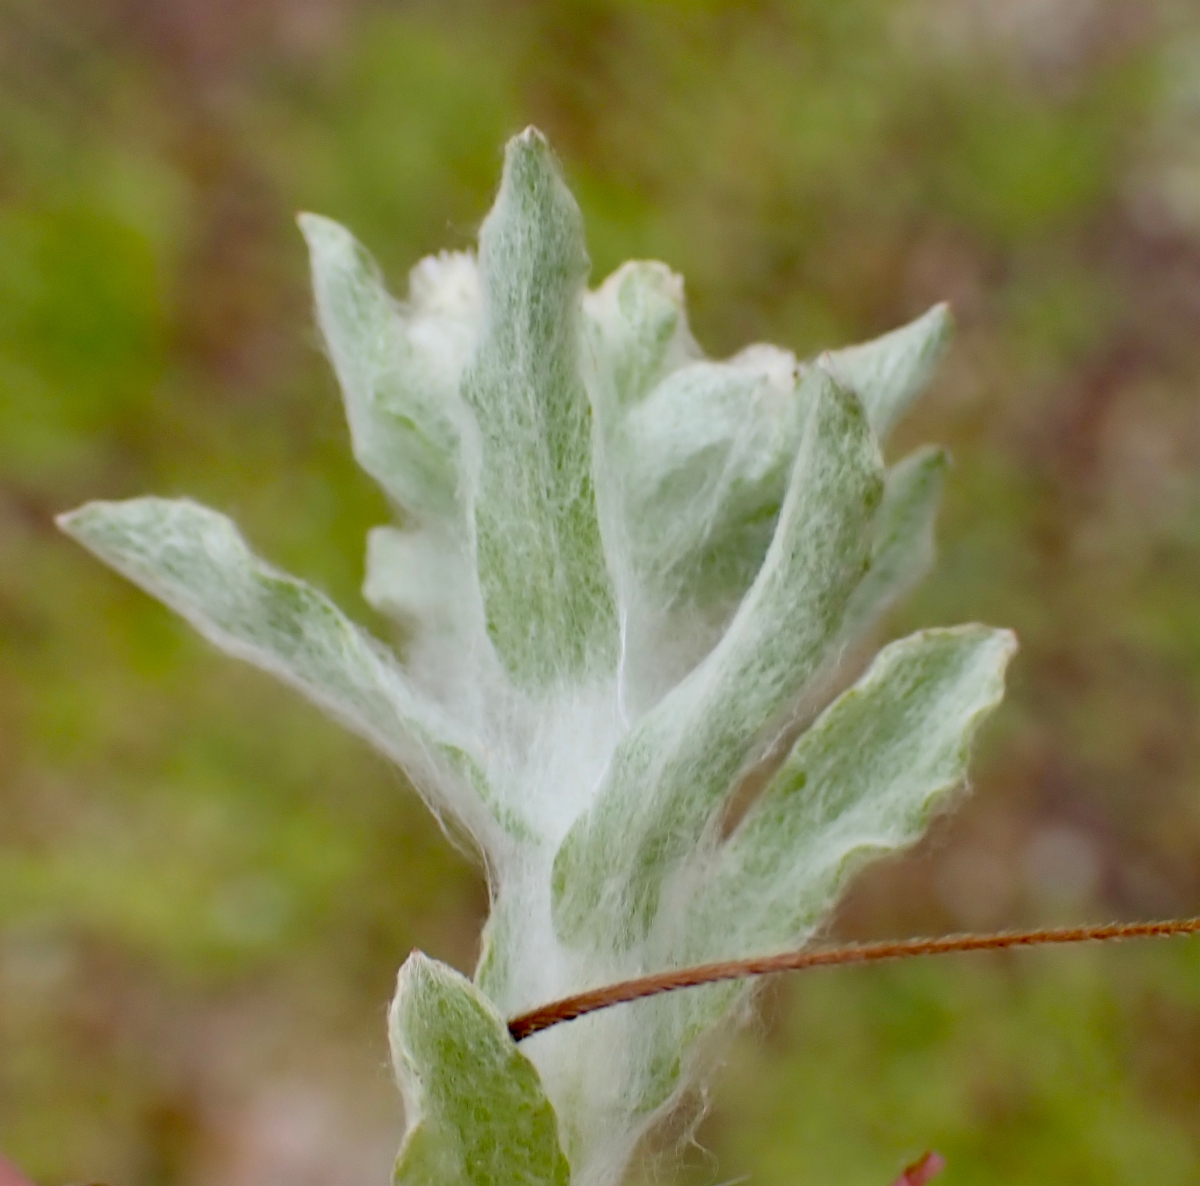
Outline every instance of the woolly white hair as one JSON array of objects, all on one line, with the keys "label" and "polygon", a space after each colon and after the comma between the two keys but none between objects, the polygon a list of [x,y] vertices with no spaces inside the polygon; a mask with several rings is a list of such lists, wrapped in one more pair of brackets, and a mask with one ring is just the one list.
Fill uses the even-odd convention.
[{"label": "woolly white hair", "polygon": [[[805,363],[776,346],[754,345],[724,362],[706,359],[686,325],[682,280],[660,263],[628,262],[591,293],[580,214],[541,135],[530,129],[509,143],[500,193],[481,230],[479,253],[433,256],[413,268],[407,302],[393,302],[365,251],[337,223],[305,214],[319,321],[342,389],[356,458],[396,504],[401,522],[369,534],[364,596],[408,633],[403,663],[348,620],[322,594],[254,557],[227,518],[185,500],[89,504],[59,522],[86,546],[182,614],[215,643],[291,682],[399,763],[440,819],[473,842],[486,866],[493,902],[474,983],[420,956],[405,964],[391,1017],[393,1047],[410,1123],[397,1174],[401,1182],[608,1184],[619,1179],[639,1138],[704,1073],[710,1036],[746,1010],[746,988],[714,985],[591,1016],[513,1046],[502,1018],[574,991],[672,965],[784,949],[809,936],[864,856],[911,843],[937,799],[963,781],[972,731],[999,700],[1013,636],[978,625],[922,632],[885,648],[857,684],[825,706],[820,701],[843,654],[928,567],[944,454],[925,448],[886,468],[880,442],[928,380],[950,329],[944,306],[885,337]],[[763,791],[731,829],[726,808],[746,774],[770,759]]]}]

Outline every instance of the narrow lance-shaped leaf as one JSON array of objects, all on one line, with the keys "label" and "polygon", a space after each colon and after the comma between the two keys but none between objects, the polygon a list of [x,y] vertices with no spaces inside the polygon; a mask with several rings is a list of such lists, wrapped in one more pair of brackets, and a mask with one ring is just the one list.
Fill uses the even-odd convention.
[{"label": "narrow lance-shaped leaf", "polygon": [[[964,781],[972,736],[1002,698],[1004,670],[1016,646],[1010,632],[977,626],[919,632],[886,648],[860,682],[834,702],[798,741],[779,771],[722,849],[709,856],[709,876],[690,890],[676,946],[661,957],[665,963],[683,964],[762,954],[801,943],[832,907],[841,888],[863,858],[912,844],[922,832],[934,802]],[[647,1020],[639,1105],[656,1108],[676,1089],[692,1043],[749,993],[751,985],[736,982],[670,995],[640,1007],[656,1011]]]},{"label": "narrow lance-shaped leaf", "polygon": [[949,455],[939,447],[922,447],[906,457],[888,470],[868,574],[855,590],[846,613],[843,634],[848,641],[868,629],[898,600],[913,588],[931,567],[935,553],[934,529],[944,476],[949,463]]},{"label": "narrow lance-shaped leaf", "polygon": [[579,209],[561,179],[543,136],[531,129],[509,142],[500,193],[480,232],[479,264],[485,305],[483,338],[462,389],[479,422],[482,468],[475,511],[480,576],[489,632],[504,662],[520,683],[535,688],[599,665],[607,671],[616,663],[617,635],[613,593],[605,565],[593,489],[591,415],[580,364],[580,307],[588,266]]},{"label": "narrow lance-shaped leaf", "polygon": [[[468,294],[460,296],[454,308],[442,312],[441,320],[453,328],[432,352],[410,339],[407,324],[386,291],[373,260],[347,230],[329,219],[305,213],[298,220],[310,248],[317,314],[343,394],[355,457],[397,504],[412,512],[456,518],[461,480],[459,470],[462,414],[456,414],[458,374],[470,349],[478,315]],[[430,261],[452,285],[453,260]],[[458,269],[466,267],[473,273],[473,265],[463,260]]]},{"label": "narrow lance-shaped leaf", "polygon": [[714,647],[759,571],[773,536],[805,422],[805,387],[799,383],[796,359],[790,352],[759,344],[724,362],[692,361],[675,367],[650,393],[625,411],[607,441],[609,458],[617,473],[619,513],[607,524],[610,553],[624,560],[624,660],[622,671],[625,701],[635,717],[654,704]]},{"label": "narrow lance-shaped leaf", "polygon": [[596,802],[569,833],[555,860],[553,885],[556,929],[568,942],[607,934],[628,945],[646,933],[654,918],[663,881],[701,839],[761,734],[798,696],[821,667],[841,626],[846,600],[867,566],[874,518],[882,490],[881,461],[859,401],[819,371],[813,372],[810,416],[773,542],[755,583],[716,649],[644,718],[617,751]]},{"label": "narrow lance-shaped leaf", "polygon": [[317,590],[255,558],[231,520],[189,500],[144,498],[118,503],[92,502],[58,519],[61,528],[122,574],[171,607],[218,647],[267,671],[295,687],[406,768],[427,796],[439,787],[445,795],[430,803],[439,813],[448,810],[478,833],[483,826],[477,803],[468,791],[454,798],[452,789],[473,766],[465,742],[435,706],[422,700],[390,657]]},{"label": "narrow lance-shaped leaf", "polygon": [[389,1029],[394,1065],[405,1103],[408,1130],[397,1161],[396,1186],[567,1186],[571,1170],[560,1145],[556,1113],[545,1094],[536,1069],[515,1045],[500,1014],[481,992],[454,970],[415,951],[400,970],[396,996],[390,1010]]},{"label": "narrow lance-shaped leaf", "polygon": [[839,380],[853,389],[862,400],[873,430],[881,441],[926,387],[948,344],[953,325],[948,305],[939,304],[911,323],[871,341],[827,353],[820,360]]},{"label": "narrow lance-shaped leaf", "polygon": [[972,625],[919,632],[883,649],[863,678],[831,705],[799,739],[782,766],[721,851],[711,880],[692,898],[685,959],[709,959],[765,952],[801,940],[829,908],[858,856],[909,845],[922,833],[932,802],[961,783],[966,775],[971,741],[979,725],[1002,700],[1005,669],[1017,646],[1010,631]]}]

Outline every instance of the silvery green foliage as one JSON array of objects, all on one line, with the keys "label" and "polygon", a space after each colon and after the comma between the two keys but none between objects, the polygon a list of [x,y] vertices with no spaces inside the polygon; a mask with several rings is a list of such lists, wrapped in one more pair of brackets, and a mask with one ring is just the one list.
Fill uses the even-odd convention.
[{"label": "silvery green foliage", "polygon": [[[915,840],[936,801],[963,780],[972,733],[999,700],[1013,636],[977,625],[921,632],[885,648],[855,685],[827,704],[842,658],[927,567],[945,455],[925,448],[886,467],[880,442],[926,383],[949,331],[944,307],[881,339],[804,363],[777,347],[754,346],[724,362],[705,359],[687,327],[681,280],[660,263],[627,263],[591,293],[580,215],[541,136],[531,129],[509,143],[500,194],[481,231],[478,255],[442,254],[415,267],[406,302],[393,302],[364,251],[340,225],[305,215],[319,319],[343,393],[356,457],[397,506],[399,525],[375,528],[368,541],[365,598],[404,628],[404,661],[367,636],[316,590],[256,559],[227,518],[187,501],[96,502],[62,518],[63,529],[186,617],[213,642],[292,683],[399,763],[445,824],[473,841],[488,871],[493,907],[474,984],[417,954],[404,965],[391,1018],[392,1047],[410,1124],[396,1173],[401,1183],[604,1185],[619,1178],[639,1137],[704,1071],[707,1036],[744,1009],[750,989],[726,983],[598,1013],[513,1046],[502,1018],[574,991],[676,964],[790,948],[810,935],[861,861]],[[727,808],[744,775],[767,762],[764,790],[732,828]]]},{"label": "silvery green foliage", "polygon": [[491,1186],[502,1182],[519,1186],[568,1186],[571,1170],[560,1144],[556,1113],[543,1090],[536,1068],[510,1039],[505,1021],[492,1002],[459,973],[416,952],[402,967],[389,1021],[394,1061],[405,1100],[408,1128],[397,1166],[397,1179],[412,1186],[446,1186],[451,1183]]}]

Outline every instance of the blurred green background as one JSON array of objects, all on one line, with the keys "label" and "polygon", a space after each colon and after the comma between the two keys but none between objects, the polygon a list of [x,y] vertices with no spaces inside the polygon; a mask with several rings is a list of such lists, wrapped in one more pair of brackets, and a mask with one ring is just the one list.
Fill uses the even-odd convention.
[{"label": "blurred green background", "polygon": [[[697,336],[716,356],[765,338],[807,353],[887,330],[944,297],[954,302],[960,333],[935,387],[895,442],[946,441],[957,455],[942,518],[940,567],[888,629],[978,619],[1017,627],[1023,643],[1008,702],[976,755],[973,795],[914,852],[867,873],[838,913],[832,935],[872,938],[978,927],[1200,913],[1200,13],[1192,0],[493,0],[0,0],[0,1148],[45,1185],[101,1179],[115,1186],[360,1186],[385,1180],[402,1121],[387,1067],[383,1012],[396,968],[412,945],[467,968],[486,900],[479,877],[447,843],[394,772],[287,691],[209,650],[167,613],[54,532],[51,515],[90,497],[188,493],[234,515],[263,554],[318,583],[377,629],[358,593],[365,530],[388,517],[382,497],[352,465],[333,381],[317,349],[295,211],[310,208],[348,223],[381,259],[396,291],[421,254],[469,244],[497,181],[503,139],[532,120],[551,136],[587,218],[596,279],[629,256],[661,257],[686,275]],[[761,1023],[735,1044],[707,1115],[680,1157],[647,1150],[647,1181],[884,1186],[925,1146],[948,1155],[947,1186],[1049,1182],[1172,1186],[1200,1181],[1200,940],[814,973],[771,989]]]}]

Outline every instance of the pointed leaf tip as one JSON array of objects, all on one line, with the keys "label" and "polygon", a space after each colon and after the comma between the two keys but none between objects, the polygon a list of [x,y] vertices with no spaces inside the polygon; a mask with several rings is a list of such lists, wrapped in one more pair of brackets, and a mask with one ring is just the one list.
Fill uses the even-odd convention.
[{"label": "pointed leaf tip", "polygon": [[297,225],[306,241],[311,245],[322,237],[326,237],[333,241],[352,242],[354,237],[344,226],[329,218],[309,211],[299,211],[295,217]]},{"label": "pointed leaf tip", "polygon": [[830,705],[799,740],[724,847],[714,874],[691,903],[691,946],[685,958],[712,959],[799,942],[831,906],[838,891],[862,854],[906,847],[922,833],[932,802],[963,783],[976,730],[1002,700],[1006,669],[1018,645],[1012,631],[974,625],[923,630],[883,649],[864,676]]},{"label": "pointed leaf tip", "polygon": [[316,589],[260,560],[250,549],[235,525],[225,516],[191,501],[147,497],[123,502],[93,502],[58,517],[57,525],[99,558],[177,612],[213,644],[292,685],[409,771],[437,810],[480,825],[479,805],[468,792],[460,798],[438,763],[444,759],[458,768],[468,753],[468,743],[440,709],[418,691],[388,653]]},{"label": "pointed leaf tip", "polygon": [[466,363],[471,333],[443,335],[440,349],[431,349],[413,336],[411,320],[390,297],[374,259],[346,228],[322,216],[304,213],[297,220],[309,248],[317,319],[342,391],[356,459],[398,505],[409,511],[451,521],[458,516],[462,417],[458,409],[457,378]]},{"label": "pointed leaf tip", "polygon": [[586,668],[610,669],[616,663],[617,635],[614,596],[603,553],[593,486],[591,413],[581,362],[581,301],[589,267],[580,211],[563,180],[544,137],[527,131],[509,142],[500,192],[479,233],[479,269],[485,310],[483,335],[462,389],[478,423],[482,457],[476,508],[477,552],[488,631],[509,672],[524,686],[543,686],[566,675],[575,678]]},{"label": "pointed leaf tip", "polygon": [[415,950],[401,969],[389,1018],[389,1034],[397,1077],[405,1102],[409,1127],[396,1164],[396,1186],[509,1186],[567,1186],[571,1170],[559,1142],[558,1119],[533,1065],[514,1044],[503,1018],[477,988],[453,969]]},{"label": "pointed leaf tip", "polygon": [[868,342],[829,352],[821,357],[819,364],[856,392],[864,404],[873,430],[881,441],[927,387],[949,343],[953,328],[950,306],[941,302],[910,323]]}]

